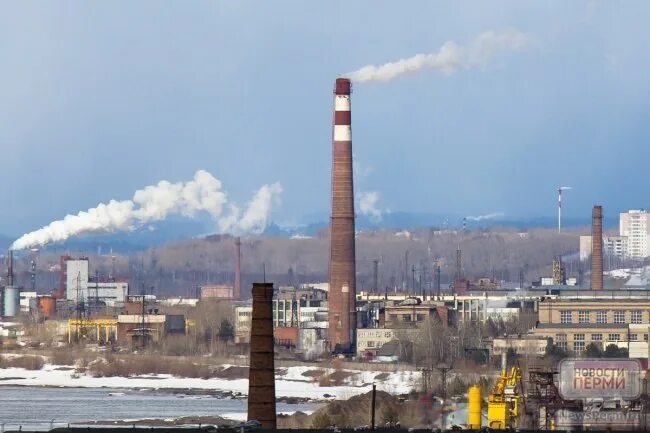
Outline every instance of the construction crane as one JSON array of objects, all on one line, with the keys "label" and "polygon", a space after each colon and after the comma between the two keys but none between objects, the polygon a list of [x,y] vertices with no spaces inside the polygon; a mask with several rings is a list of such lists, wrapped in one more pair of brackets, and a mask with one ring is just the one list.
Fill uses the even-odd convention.
[{"label": "construction crane", "polygon": [[518,421],[524,410],[523,390],[521,384],[521,371],[518,366],[513,366],[508,372],[507,367],[506,353],[502,353],[502,362],[501,373],[488,397],[487,413],[488,423],[488,427],[492,429],[511,429],[518,428]]}]

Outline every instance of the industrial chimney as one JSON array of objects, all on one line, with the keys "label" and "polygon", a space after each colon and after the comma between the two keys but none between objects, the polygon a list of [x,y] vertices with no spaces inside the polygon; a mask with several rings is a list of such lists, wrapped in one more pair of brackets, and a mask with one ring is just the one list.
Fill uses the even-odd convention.
[{"label": "industrial chimney", "polygon": [[603,253],[602,244],[603,240],[602,229],[602,206],[597,205],[593,207],[592,216],[592,253],[591,258],[592,262],[591,267],[591,290],[603,290]]},{"label": "industrial chimney", "polygon": [[334,92],[334,105],[331,186],[330,252],[329,269],[329,337],[331,348],[335,350],[348,351],[353,350],[356,330],[355,232],[351,124],[351,110],[350,105],[351,83],[349,79],[337,77]]},{"label": "industrial chimney", "polygon": [[273,283],[254,283],[252,289],[252,314],[250,346],[249,386],[248,401],[248,421],[255,420],[260,422],[264,430],[276,430],[275,382],[274,371],[274,346],[272,306],[273,298]]},{"label": "industrial chimney", "polygon": [[9,249],[7,256],[7,286],[13,286],[14,284],[14,277],[13,256],[13,251]]},{"label": "industrial chimney", "polygon": [[240,237],[235,237],[235,276],[234,287],[233,298],[237,300],[241,299],[241,241]]}]

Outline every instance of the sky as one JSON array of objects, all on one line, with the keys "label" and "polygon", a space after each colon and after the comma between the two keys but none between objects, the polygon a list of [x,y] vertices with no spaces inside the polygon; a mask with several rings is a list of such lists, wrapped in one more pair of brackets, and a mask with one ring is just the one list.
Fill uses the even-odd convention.
[{"label": "sky", "polygon": [[336,77],[369,64],[379,64],[437,50],[448,40],[463,45],[485,31],[509,29],[524,33],[528,42],[523,49],[498,55],[481,67],[460,69],[450,76],[430,68],[385,82],[354,83],[352,100],[356,190],[361,196],[371,193],[378,210],[476,215],[498,213],[512,219],[554,215],[558,185],[573,186],[565,195],[564,215],[589,218],[593,203],[603,204],[605,214],[648,206],[645,190],[650,149],[650,99],[649,2],[549,1],[333,1],[210,1],[25,1],[0,3],[0,145],[3,180],[0,184],[0,233],[18,235],[111,199],[130,199],[135,190],[163,179],[173,182],[188,180],[201,168],[219,178],[231,199],[244,204],[261,185],[279,182],[282,186],[281,202],[274,207],[272,220],[282,223],[304,222],[315,215],[327,215],[330,189],[332,86]]}]

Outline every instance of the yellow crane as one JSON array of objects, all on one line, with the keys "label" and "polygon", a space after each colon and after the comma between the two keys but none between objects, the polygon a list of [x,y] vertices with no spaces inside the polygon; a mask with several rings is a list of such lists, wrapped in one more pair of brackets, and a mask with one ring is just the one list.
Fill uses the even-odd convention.
[{"label": "yellow crane", "polygon": [[505,352],[502,358],[502,366],[500,375],[488,397],[487,413],[488,427],[492,429],[505,429],[518,428],[517,423],[523,409],[523,391],[521,387],[521,371],[518,367],[514,366],[508,372],[507,367]]}]

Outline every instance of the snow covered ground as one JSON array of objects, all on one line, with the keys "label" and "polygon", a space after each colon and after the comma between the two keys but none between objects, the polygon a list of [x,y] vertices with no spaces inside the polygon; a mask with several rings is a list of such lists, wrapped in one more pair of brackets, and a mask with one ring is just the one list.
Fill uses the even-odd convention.
[{"label": "snow covered ground", "polygon": [[[248,379],[218,379],[182,378],[164,374],[129,377],[102,377],[98,378],[85,374],[75,374],[73,369],[50,364],[46,364],[42,370],[27,370],[19,368],[0,369],[0,385],[44,386],[57,387],[86,387],[168,389],[195,389],[225,391],[246,395],[248,390]],[[300,366],[277,370],[284,374],[276,375],[276,397],[298,397],[318,400],[327,399],[346,399],[355,395],[366,393],[370,390],[374,381],[377,385],[377,389],[396,394],[408,393],[417,386],[420,376],[420,372],[404,371],[385,373],[374,371],[357,371],[345,370],[350,376],[344,379],[341,386],[319,386],[318,380],[303,374],[318,370],[324,370],[330,374],[335,371],[312,366]]]}]

